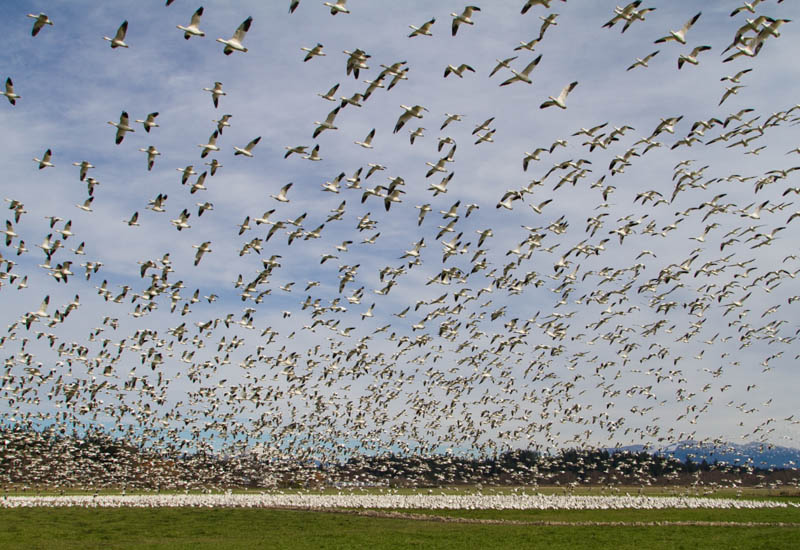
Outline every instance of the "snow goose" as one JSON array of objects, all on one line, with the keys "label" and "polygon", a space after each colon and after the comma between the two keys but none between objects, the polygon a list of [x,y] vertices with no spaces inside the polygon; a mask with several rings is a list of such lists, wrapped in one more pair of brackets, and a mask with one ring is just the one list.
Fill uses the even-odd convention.
[{"label": "snow goose", "polygon": [[128,21],[126,20],[120,25],[113,39],[104,35],[104,40],[109,41],[111,48],[117,48],[119,47],[128,48],[128,45],[124,41],[127,30],[128,25]]},{"label": "snow goose", "polygon": [[480,7],[469,5],[464,8],[461,14],[456,13],[454,12],[450,14],[453,18],[452,25],[452,36],[456,36],[460,24],[465,23],[465,24],[474,25],[474,21],[472,21],[471,17],[475,11],[480,11]]},{"label": "snow goose", "polygon": [[219,134],[215,130],[208,140],[208,143],[204,144],[198,144],[198,147],[204,148],[201,154],[201,158],[205,158],[210,151],[219,151],[219,148],[216,144],[217,139]]},{"label": "snow goose", "polygon": [[476,71],[470,66],[464,63],[463,63],[458,66],[449,65],[445,68],[444,73],[445,78],[452,73],[459,77],[459,78],[463,78],[463,74],[465,70],[471,71],[472,73]]},{"label": "snow goose", "polygon": [[143,120],[139,119],[135,120],[135,122],[143,124],[145,131],[149,133],[150,129],[153,127],[159,127],[159,125],[155,122],[155,118],[160,114],[157,112],[152,112]]},{"label": "snow goose", "polygon": [[218,100],[220,96],[228,95],[222,89],[222,83],[218,81],[214,83],[214,88],[203,88],[204,91],[208,91],[212,94],[212,98],[215,108],[219,107],[218,106]]},{"label": "snow goose", "polygon": [[51,149],[47,149],[42,159],[37,158],[33,158],[33,161],[38,163],[38,166],[40,170],[47,167],[54,167],[54,165],[51,161],[52,154]]},{"label": "snow goose", "polygon": [[433,36],[430,30],[436,20],[433,17],[432,19],[424,23],[419,27],[412,25],[408,26],[413,30],[408,36],[409,38],[422,35],[423,36]]},{"label": "snow goose", "polygon": [[373,148],[372,143],[372,139],[374,138],[376,131],[374,127],[366,137],[363,141],[354,141],[354,143],[361,146],[361,147],[370,149]]},{"label": "snow goose", "polygon": [[222,135],[224,127],[230,127],[230,123],[228,121],[233,116],[229,114],[225,114],[218,120],[211,120],[217,124],[217,131]]},{"label": "snow goose", "polygon": [[14,92],[14,89],[12,79],[8,77],[5,84],[5,91],[0,93],[0,95],[6,96],[8,100],[12,105],[16,105],[16,99],[22,98]]},{"label": "snow goose", "polygon": [[330,8],[330,13],[335,16],[338,13],[342,13],[349,14],[350,12],[346,7],[346,0],[338,0],[334,3],[328,2],[324,2],[324,5]]},{"label": "snow goose", "polygon": [[688,31],[701,16],[701,12],[699,12],[685,23],[683,27],[677,31],[670,31],[669,35],[658,39],[653,43],[661,43],[674,40],[684,45],[686,44],[686,40],[685,36]]},{"label": "snow goose", "polygon": [[31,33],[31,35],[35,37],[40,31],[44,25],[54,25],[51,19],[44,13],[39,13],[38,15],[34,14],[27,14],[27,18],[28,17],[35,19],[33,27]]},{"label": "snow goose", "polygon": [[287,196],[288,190],[292,187],[293,183],[291,182],[286,185],[282,187],[277,195],[270,195],[270,197],[281,202],[290,202]]},{"label": "snow goose", "polygon": [[562,109],[566,109],[565,101],[568,94],[577,86],[578,82],[574,81],[563,88],[560,93],[558,97],[548,96],[548,101],[543,102],[540,106],[541,110],[542,109],[552,106],[557,106]]},{"label": "snow goose", "polygon": [[701,52],[706,51],[711,49],[711,46],[706,45],[702,45],[694,48],[689,55],[681,54],[678,59],[678,68],[681,69],[684,63],[689,63],[695,65],[699,64],[697,57]]},{"label": "snow goose", "polygon": [[204,9],[201,5],[194,13],[191,18],[190,23],[188,26],[177,25],[176,27],[180,30],[184,31],[184,37],[187,41],[193,36],[205,37],[205,33],[199,29],[199,23]]},{"label": "snow goose", "polygon": [[89,169],[96,167],[87,161],[82,161],[80,162],[73,162],[74,166],[80,167],[80,181],[84,181],[86,177],[88,170]]},{"label": "snow goose", "polygon": [[227,40],[219,38],[216,41],[225,45],[224,51],[225,55],[230,55],[233,51],[248,52],[247,48],[242,45],[242,42],[252,23],[252,16],[251,16],[244,20],[236,30],[233,36]]},{"label": "snow goose", "polygon": [[126,132],[132,132],[136,131],[129,125],[129,117],[127,111],[122,111],[118,123],[113,122],[109,120],[107,123],[117,128],[115,143],[118,145],[123,141]]},{"label": "snow goose", "polygon": [[530,74],[541,60],[542,56],[541,54],[532,61],[520,72],[513,69],[509,68],[514,75],[499,85],[504,86],[519,81],[531,84]]},{"label": "snow goose", "polygon": [[235,151],[235,155],[243,155],[247,157],[253,157],[252,150],[258,143],[262,137],[260,135],[252,140],[243,148],[241,148],[234,146]]},{"label": "snow goose", "polygon": [[147,153],[148,171],[150,171],[154,164],[155,157],[162,154],[152,145],[151,145],[146,148],[139,148],[140,151]]},{"label": "snow goose", "polygon": [[648,66],[648,62],[659,53],[660,50],[657,50],[649,54],[643,58],[636,58],[635,62],[626,69],[627,72],[639,66],[647,68]]}]

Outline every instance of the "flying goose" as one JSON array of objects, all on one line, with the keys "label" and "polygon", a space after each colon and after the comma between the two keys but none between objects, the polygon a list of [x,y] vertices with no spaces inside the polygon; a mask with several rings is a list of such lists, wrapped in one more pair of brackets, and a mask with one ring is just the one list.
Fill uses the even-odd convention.
[{"label": "flying goose", "polygon": [[203,88],[204,91],[208,91],[212,94],[212,98],[215,108],[219,107],[218,106],[218,100],[220,96],[228,95],[222,89],[222,83],[218,81],[214,83],[214,88],[206,88],[208,87]]},{"label": "flying goose", "polygon": [[694,48],[689,55],[681,54],[678,59],[678,68],[681,69],[684,63],[689,63],[695,65],[699,64],[697,57],[701,52],[706,51],[711,49],[711,46],[706,45],[702,45]]},{"label": "flying goose", "polygon": [[394,129],[392,133],[397,133],[403,126],[411,117],[422,118],[422,111],[428,111],[428,109],[420,105],[416,105],[412,107],[401,105],[404,110],[404,114],[403,112],[398,119]]},{"label": "flying goose", "polygon": [[224,52],[225,55],[229,55],[234,51],[239,51],[244,53],[249,50],[241,44],[252,23],[252,16],[251,16],[244,20],[236,30],[233,36],[227,40],[218,37],[216,41],[225,45]]},{"label": "flying goose", "polygon": [[128,48],[128,45],[124,41],[127,30],[128,22],[126,19],[120,26],[117,31],[113,39],[106,36],[103,36],[104,40],[109,41],[111,48],[115,48],[120,47]]},{"label": "flying goose", "polygon": [[149,113],[145,120],[136,119],[135,122],[143,124],[145,131],[149,133],[150,129],[153,127],[159,127],[159,125],[155,122],[155,118],[160,114],[157,112]]},{"label": "flying goose", "polygon": [[542,55],[540,54],[524,68],[521,72],[517,72],[516,70],[509,68],[514,75],[500,84],[500,86],[505,86],[513,83],[519,81],[531,84],[532,82],[529,75],[538,64],[541,61]]},{"label": "flying goose", "polygon": [[247,157],[253,157],[252,150],[258,143],[262,137],[260,135],[249,142],[244,148],[240,148],[236,146],[232,147],[235,149],[235,155],[243,155]]},{"label": "flying goose", "polygon": [[292,187],[293,183],[291,182],[286,185],[282,187],[277,195],[270,195],[270,197],[281,202],[289,202],[289,199],[287,198],[287,194],[290,188]]},{"label": "flying goose", "polygon": [[460,78],[463,78],[463,74],[465,70],[471,71],[472,73],[476,71],[470,66],[464,63],[463,63],[458,66],[449,65],[445,68],[444,73],[445,78],[452,73],[456,75]]},{"label": "flying goose", "polygon": [[38,15],[34,14],[27,14],[27,17],[35,19],[31,33],[31,35],[35,37],[40,31],[44,25],[53,25],[52,20],[44,13],[39,13]]},{"label": "flying goose", "polygon": [[349,14],[350,12],[346,7],[346,0],[336,0],[335,3],[328,2],[324,2],[324,5],[330,8],[330,13],[335,16],[338,13],[342,13]]},{"label": "flying goose", "polygon": [[199,29],[199,23],[204,9],[201,5],[194,13],[191,18],[190,23],[188,26],[177,25],[176,27],[180,30],[184,31],[184,37],[187,41],[193,36],[205,37],[205,33]]},{"label": "flying goose", "polygon": [[699,18],[701,16],[701,12],[699,12],[685,23],[683,27],[677,31],[670,31],[669,35],[658,39],[653,43],[661,43],[673,40],[685,45],[686,41],[685,36],[688,31]]},{"label": "flying goose", "polygon": [[629,71],[639,66],[647,68],[648,66],[648,62],[659,53],[660,50],[657,50],[649,54],[643,58],[636,58],[636,61],[625,70]]},{"label": "flying goose", "polygon": [[5,91],[0,93],[0,95],[6,96],[8,100],[12,105],[16,105],[16,99],[20,99],[22,97],[18,95],[14,92],[13,82],[8,76],[5,85]]},{"label": "flying goose", "polygon": [[460,24],[465,23],[471,25],[475,25],[471,18],[474,11],[480,11],[479,7],[470,5],[465,7],[462,13],[460,14],[454,12],[450,14],[453,18],[452,25],[452,36],[456,36]]},{"label": "flying goose", "polygon": [[430,29],[435,22],[435,18],[432,19],[424,23],[419,27],[412,25],[408,26],[413,30],[408,36],[409,38],[422,35],[425,36],[432,36]]},{"label": "flying goose", "polygon": [[47,167],[54,167],[51,161],[52,154],[51,149],[47,149],[42,159],[37,158],[33,158],[33,161],[38,163],[38,166],[40,170]]},{"label": "flying goose", "polygon": [[201,158],[205,158],[210,151],[219,151],[219,148],[216,143],[218,136],[218,131],[214,131],[208,139],[208,143],[204,144],[198,144],[198,147],[204,148],[201,154]]},{"label": "flying goose", "polygon": [[155,157],[162,154],[152,145],[147,148],[140,148],[139,150],[143,152],[147,153],[148,157],[147,159],[148,163],[148,172],[153,168],[154,162]]},{"label": "flying goose", "polygon": [[366,137],[363,141],[354,141],[355,144],[359,145],[364,148],[373,148],[372,143],[372,139],[374,138],[376,131],[374,127]]},{"label": "flying goose", "polygon": [[565,101],[568,94],[577,86],[578,82],[574,81],[563,88],[560,93],[558,97],[548,96],[548,101],[543,102],[540,106],[541,110],[542,109],[552,106],[557,106],[562,109],[566,109]]},{"label": "flying goose", "polygon": [[109,120],[107,123],[117,128],[115,143],[118,145],[123,141],[126,132],[136,132],[129,124],[129,117],[127,111],[122,111],[118,123],[113,122]]}]

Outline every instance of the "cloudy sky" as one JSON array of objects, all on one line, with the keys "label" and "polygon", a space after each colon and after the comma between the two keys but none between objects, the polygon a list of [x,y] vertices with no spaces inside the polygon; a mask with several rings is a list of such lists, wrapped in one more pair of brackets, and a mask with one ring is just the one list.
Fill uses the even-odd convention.
[{"label": "cloudy sky", "polygon": [[[149,1],[12,2],[0,5],[1,78],[13,80],[16,105],[0,97],[6,230],[0,291],[5,369],[0,405],[5,423],[96,426],[189,445],[251,438],[269,449],[403,449],[470,452],[498,448],[648,443],[658,445],[688,438],[796,445],[797,270],[796,241],[798,129],[795,21],[797,5],[769,0],[731,17],[739,2],[705,2],[683,45],[674,40],[655,44],[698,14],[697,1],[644,1],[636,9],[653,8],[621,33],[625,21],[603,28],[614,16],[614,1],[555,0],[521,14],[522,0],[486,3],[453,37],[451,12],[462,14],[464,4],[351,0],[337,16],[319,0],[303,0],[292,14],[287,2],[205,1],[199,27],[206,34],[185,40],[177,25],[186,26],[201,3]],[[223,43],[250,16],[243,52],[223,53]],[[92,211],[78,209],[91,194],[74,163],[91,162]],[[231,115],[211,154],[199,156],[224,114]],[[761,45],[756,56],[736,54],[736,34]],[[541,55],[527,82],[499,85]],[[135,129],[115,145],[115,127],[124,111]],[[539,106],[575,81],[564,108]],[[394,134],[403,106],[426,108]],[[107,40],[127,20],[126,48],[111,48]],[[367,90],[370,80],[382,84],[356,107],[340,101]],[[32,38],[33,15],[41,11],[53,21]],[[357,77],[346,68],[356,49],[366,54]],[[410,29],[434,18],[430,36],[409,37]],[[699,46],[711,46],[679,68],[679,57]],[[192,191],[213,158],[222,166]],[[315,130],[336,107],[335,129]],[[250,158],[233,152],[259,136]],[[181,232],[173,223],[185,208],[190,214]],[[320,44],[324,54],[305,61],[306,50]],[[218,108],[207,90],[222,82]],[[399,191],[387,211],[384,198],[390,186]],[[647,67],[626,68],[656,50]],[[158,112],[150,132],[137,122]],[[289,182],[288,203],[272,199]],[[161,152],[148,171],[146,148]],[[34,161],[50,149],[52,168]],[[182,186],[180,170],[191,165],[194,172]],[[446,66],[470,68],[444,78]],[[371,149],[357,145],[374,129]],[[320,98],[336,84],[335,102]],[[211,249],[194,265],[202,242]],[[307,148],[284,159],[288,147]],[[320,161],[305,159],[316,145]],[[151,210],[160,194],[163,212]]]}]

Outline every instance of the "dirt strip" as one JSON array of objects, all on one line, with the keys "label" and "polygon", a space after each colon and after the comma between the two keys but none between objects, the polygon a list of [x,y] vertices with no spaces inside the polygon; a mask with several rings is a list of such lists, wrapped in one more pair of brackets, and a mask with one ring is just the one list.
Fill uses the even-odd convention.
[{"label": "dirt strip", "polygon": [[392,511],[320,508],[279,507],[283,509],[303,510],[368,517],[450,523],[504,525],[518,525],[541,526],[570,527],[581,526],[640,527],[679,526],[717,527],[777,527],[800,528],[800,522],[741,522],[719,521],[635,521],[631,522],[619,521],[553,521],[549,520],[535,521],[471,518]]}]

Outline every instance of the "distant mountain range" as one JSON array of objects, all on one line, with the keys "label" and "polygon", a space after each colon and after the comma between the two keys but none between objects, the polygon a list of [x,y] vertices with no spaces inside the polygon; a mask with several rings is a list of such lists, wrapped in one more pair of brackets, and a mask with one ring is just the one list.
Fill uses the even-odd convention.
[{"label": "distant mountain range", "polygon": [[651,453],[674,457],[685,463],[688,457],[694,462],[701,462],[705,459],[711,465],[715,461],[732,465],[748,465],[759,468],[800,468],[800,449],[757,443],[738,444],[734,443],[714,444],[688,440],[671,444],[660,449],[646,448],[641,445],[634,445],[610,449],[611,452],[638,452],[645,451]]}]

